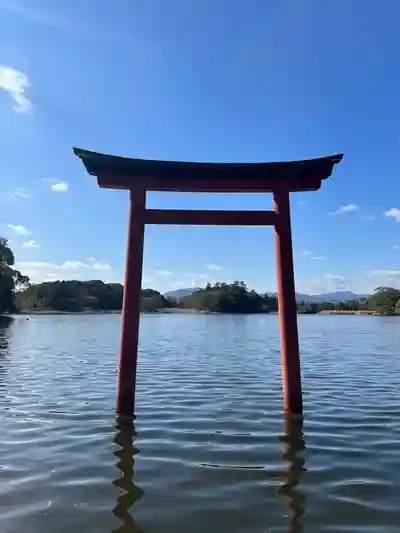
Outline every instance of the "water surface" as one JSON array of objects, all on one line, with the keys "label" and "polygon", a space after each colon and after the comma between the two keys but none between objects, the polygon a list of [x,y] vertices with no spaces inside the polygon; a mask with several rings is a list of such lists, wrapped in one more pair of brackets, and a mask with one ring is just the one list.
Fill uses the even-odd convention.
[{"label": "water surface", "polygon": [[305,420],[283,424],[277,316],[144,315],[141,322],[141,343],[135,427],[129,420],[116,420],[114,415],[116,358],[121,318],[116,315],[46,316],[18,317],[11,325],[0,327],[0,532],[5,533],[70,533],[75,528],[83,533],[124,533],[321,532],[400,532],[400,322],[398,318],[324,316],[299,316],[305,411]]}]

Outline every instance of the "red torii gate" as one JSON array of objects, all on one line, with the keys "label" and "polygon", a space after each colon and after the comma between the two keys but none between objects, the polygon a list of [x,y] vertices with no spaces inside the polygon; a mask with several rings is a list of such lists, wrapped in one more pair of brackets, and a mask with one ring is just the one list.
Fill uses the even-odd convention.
[{"label": "red torii gate", "polygon": [[[125,282],[123,299],[121,352],[118,371],[117,412],[124,415],[134,415],[134,410],[137,363],[144,234],[145,224],[202,225],[273,225],[275,229],[277,284],[281,346],[281,360],[283,381],[284,407],[287,412],[301,415],[303,408],[293,262],[289,192],[319,190],[322,181],[330,176],[334,168],[343,158],[342,154],[302,161],[269,163],[211,163],[147,160],[118,157],[74,148],[74,152],[82,161],[88,173],[97,177],[98,185],[103,188],[130,190],[130,208]],[[200,192],[217,193],[273,193],[273,211],[222,211],[158,209],[146,209],[146,191]]]}]

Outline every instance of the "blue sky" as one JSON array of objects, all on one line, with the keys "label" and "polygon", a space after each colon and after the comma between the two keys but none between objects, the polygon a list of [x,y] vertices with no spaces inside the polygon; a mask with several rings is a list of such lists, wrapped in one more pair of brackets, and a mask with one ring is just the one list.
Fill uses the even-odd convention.
[{"label": "blue sky", "polygon": [[[133,157],[206,161],[257,161],[302,159],[344,152],[345,158],[318,192],[292,194],[292,217],[297,291],[312,293],[347,288],[366,293],[382,283],[400,287],[400,34],[398,27],[400,4],[395,0],[229,0],[87,0],[79,2],[59,0],[0,0],[0,233],[11,239],[19,267],[35,281],[58,279],[99,279],[119,281],[123,280],[128,199],[125,191],[101,190],[72,153],[72,146]],[[257,290],[275,290],[275,263],[272,228],[156,227],[146,227],[144,285],[164,290],[216,280],[242,279]],[[149,207],[270,209],[271,196],[163,194],[148,195]]]}]

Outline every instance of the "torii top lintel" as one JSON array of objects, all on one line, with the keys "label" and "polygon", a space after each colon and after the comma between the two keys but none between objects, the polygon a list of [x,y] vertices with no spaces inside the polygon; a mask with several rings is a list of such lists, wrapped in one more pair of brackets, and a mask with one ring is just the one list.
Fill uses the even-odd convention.
[{"label": "torii top lintel", "polygon": [[313,159],[288,162],[230,163],[187,162],[134,159],[103,154],[76,148],[74,152],[82,161],[89,174],[97,176],[99,187],[121,189],[133,189],[138,186],[143,187],[150,191],[213,192],[272,192],[282,187],[291,191],[309,191],[319,189],[322,181],[330,176],[335,165],[339,163],[343,158],[342,154]]}]

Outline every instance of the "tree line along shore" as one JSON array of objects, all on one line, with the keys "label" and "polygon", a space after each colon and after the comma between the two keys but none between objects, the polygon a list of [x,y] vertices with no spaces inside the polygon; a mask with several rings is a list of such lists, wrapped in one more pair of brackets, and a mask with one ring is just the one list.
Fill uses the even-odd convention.
[{"label": "tree line along shore", "polygon": [[[97,280],[92,281],[57,281],[32,285],[15,294],[12,312],[37,313],[93,313],[118,312],[122,309],[123,285],[115,283],[110,284]],[[142,289],[141,294],[141,312],[159,312],[240,313],[244,314],[273,313],[278,311],[277,296],[263,295],[248,289],[243,282],[238,281],[231,284],[219,283],[205,287],[179,299],[168,297],[153,289]],[[298,312],[302,314],[323,314],[400,315],[400,291],[385,287],[378,288],[371,297],[353,301],[315,303],[302,301],[297,303]]]},{"label": "tree line along shore", "polygon": [[[87,281],[67,280],[31,284],[28,277],[14,268],[14,255],[6,239],[0,237],[0,314],[9,313],[90,313],[118,312],[122,309],[123,287],[120,283],[105,283],[100,280]],[[253,314],[277,312],[278,306],[276,295],[261,294],[249,289],[242,280],[231,283],[220,282],[206,286],[178,299],[166,296],[153,289],[141,289],[141,312],[197,312]],[[400,290],[388,287],[378,287],[372,295],[358,300],[316,302],[298,301],[297,306],[298,312],[304,314],[355,314],[400,315]]]}]

